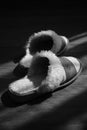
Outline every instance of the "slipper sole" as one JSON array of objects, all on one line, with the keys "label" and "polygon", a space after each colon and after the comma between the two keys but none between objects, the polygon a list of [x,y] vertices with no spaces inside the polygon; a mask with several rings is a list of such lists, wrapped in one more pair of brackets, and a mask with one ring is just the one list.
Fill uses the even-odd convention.
[{"label": "slipper sole", "polygon": [[33,90],[27,93],[28,94],[23,94],[21,95],[17,93],[11,92],[11,90],[9,90],[9,94],[12,99],[16,102],[20,102],[21,103],[29,101],[34,99],[38,97],[39,96],[44,95],[48,93],[52,93],[56,91],[60,90],[68,86],[74,82],[78,77],[81,73],[82,69],[82,65],[80,61],[79,60],[80,66],[80,68],[77,74],[72,78],[66,82],[65,82],[61,84],[60,85],[59,87],[52,91],[45,93],[44,94],[40,93],[37,92],[38,88],[38,87],[34,89],[31,89]]}]

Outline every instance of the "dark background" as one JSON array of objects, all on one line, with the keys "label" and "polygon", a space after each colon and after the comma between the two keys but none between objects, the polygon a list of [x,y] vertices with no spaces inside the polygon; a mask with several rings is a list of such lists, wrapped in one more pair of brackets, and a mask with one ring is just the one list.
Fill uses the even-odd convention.
[{"label": "dark background", "polygon": [[[0,62],[5,61],[7,61],[3,59],[7,59],[9,60],[13,59],[20,50],[26,43],[30,35],[34,33],[42,30],[46,30],[50,29],[56,31],[58,34],[68,36],[66,37],[71,37],[73,36],[87,31],[87,9],[86,2],[82,1],[73,1],[63,0],[59,1],[59,0],[55,2],[55,1],[48,0],[44,1],[37,1],[31,0],[33,1],[2,1],[0,4],[0,56],[1,60]],[[7,54],[8,52],[8,55],[5,54]]]},{"label": "dark background", "polygon": [[[24,45],[29,36],[33,33],[38,31],[47,29],[51,29],[55,31],[60,34],[65,35],[68,37],[72,36],[85,31],[87,30],[87,14],[86,3],[83,2],[85,1],[63,1],[65,0],[57,1],[50,1],[46,0],[48,1],[10,1],[5,1],[1,2],[0,7],[0,45],[3,46],[19,46]],[[3,42],[3,43],[1,42],[2,40]],[[8,40],[8,44],[7,42]]]}]

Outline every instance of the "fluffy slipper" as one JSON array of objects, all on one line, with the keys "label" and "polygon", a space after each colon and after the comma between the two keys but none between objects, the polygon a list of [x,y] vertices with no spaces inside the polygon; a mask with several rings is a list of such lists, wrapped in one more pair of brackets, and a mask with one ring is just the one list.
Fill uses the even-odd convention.
[{"label": "fluffy slipper", "polygon": [[[48,50],[46,51],[50,50],[57,55],[60,55],[66,48],[69,41],[68,40],[65,36],[61,36],[59,35],[55,32],[51,30],[46,30],[48,31],[43,31],[36,33],[35,33],[29,37],[29,39],[25,47],[26,55],[25,53],[25,57],[24,55],[19,62],[18,67],[17,66],[18,70],[17,74],[22,72],[18,71],[21,70],[23,67],[23,72],[25,67],[26,68],[29,68],[31,61],[32,58],[34,54],[43,50]],[[20,59],[20,56],[22,56],[21,54],[17,59],[14,60],[17,61],[18,61],[18,58]],[[16,71],[14,69],[14,74],[16,75],[17,68]],[[26,73],[26,69],[25,70]],[[23,74],[22,76],[24,76]],[[20,66],[20,69],[19,68]]]},{"label": "fluffy slipper", "polygon": [[37,53],[33,58],[30,67],[30,69],[27,76],[10,84],[9,87],[9,91],[13,98],[18,101],[24,101],[29,100],[29,96],[32,100],[32,98],[37,96],[40,95],[50,92],[52,92],[67,85],[68,85],[77,78],[80,73],[82,68],[80,63],[79,60],[73,57],[62,57],[60,58],[55,55],[55,54],[50,51],[42,51],[41,53]]}]

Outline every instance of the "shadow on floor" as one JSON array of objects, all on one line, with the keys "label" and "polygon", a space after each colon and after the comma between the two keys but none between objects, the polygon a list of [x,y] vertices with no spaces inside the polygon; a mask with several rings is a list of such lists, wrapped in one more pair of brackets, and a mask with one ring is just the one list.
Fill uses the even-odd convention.
[{"label": "shadow on floor", "polygon": [[[17,98],[15,102],[16,95],[14,98],[11,96],[14,96],[10,94],[8,90],[6,91],[2,94],[1,99],[2,103],[7,107],[16,107],[26,104],[32,105],[39,104],[44,101],[48,98],[49,98],[53,95],[51,93],[45,94],[46,95],[36,97],[32,99],[33,98],[29,98],[24,100],[24,99],[19,102],[16,101],[18,100]],[[23,97],[22,96],[22,98],[23,98]]]},{"label": "shadow on floor", "polygon": [[[22,130],[27,129],[25,130],[32,129],[30,130],[36,129],[40,130],[49,129],[51,130],[56,129],[61,130],[62,126],[66,124],[70,121],[76,119],[76,118],[81,116],[85,114],[86,113],[87,115],[87,103],[85,101],[87,97],[87,91],[83,92],[83,93],[78,95],[71,99],[67,101],[63,104],[58,107],[56,105],[56,107],[53,111],[49,112],[42,116],[39,115],[37,118],[37,120],[33,119],[32,120],[29,124],[29,122],[27,123],[24,124],[26,125],[20,125],[22,126],[18,129]],[[86,127],[86,124],[83,125]]]},{"label": "shadow on floor", "polygon": [[80,58],[87,55],[87,42],[84,42],[80,44],[79,43],[75,43],[78,44],[74,46],[76,47],[70,48],[70,49],[66,51],[64,55],[67,56],[73,56],[79,58]]}]

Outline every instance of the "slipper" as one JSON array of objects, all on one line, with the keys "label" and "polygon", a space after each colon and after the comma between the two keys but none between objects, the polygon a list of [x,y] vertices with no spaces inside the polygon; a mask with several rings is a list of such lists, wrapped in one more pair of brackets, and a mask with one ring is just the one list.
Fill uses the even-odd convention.
[{"label": "slipper", "polygon": [[30,99],[30,100],[38,96],[38,95],[42,95],[51,92],[53,92],[70,84],[78,77],[81,72],[82,68],[82,66],[80,62],[77,58],[71,57],[60,57],[60,58],[55,55],[55,54],[50,51],[41,51],[40,53],[36,53],[33,58],[32,60],[28,74],[23,78],[13,82],[9,85],[8,89],[10,94],[15,101],[17,101],[21,102],[26,101]]},{"label": "slipper", "polygon": [[[48,31],[43,31],[36,33],[35,33],[29,37],[29,39],[25,47],[26,54],[22,54],[18,57],[15,60],[15,62],[18,61],[18,58],[20,59],[18,65],[16,69],[15,67],[14,74],[14,75],[18,76],[18,75],[22,77],[26,74],[27,74],[26,72],[26,68],[30,68],[29,67],[31,63],[31,59],[33,58],[33,55],[36,55],[34,54],[43,50],[51,51],[57,55],[59,55],[65,51],[67,47],[67,45],[69,42],[69,41],[65,36],[61,36],[59,35],[55,32],[51,30],[46,30]],[[25,55],[23,56],[24,57],[20,58],[22,55]],[[24,72],[24,73],[21,74],[21,69],[23,73]],[[25,73],[24,70],[25,69]]]}]

